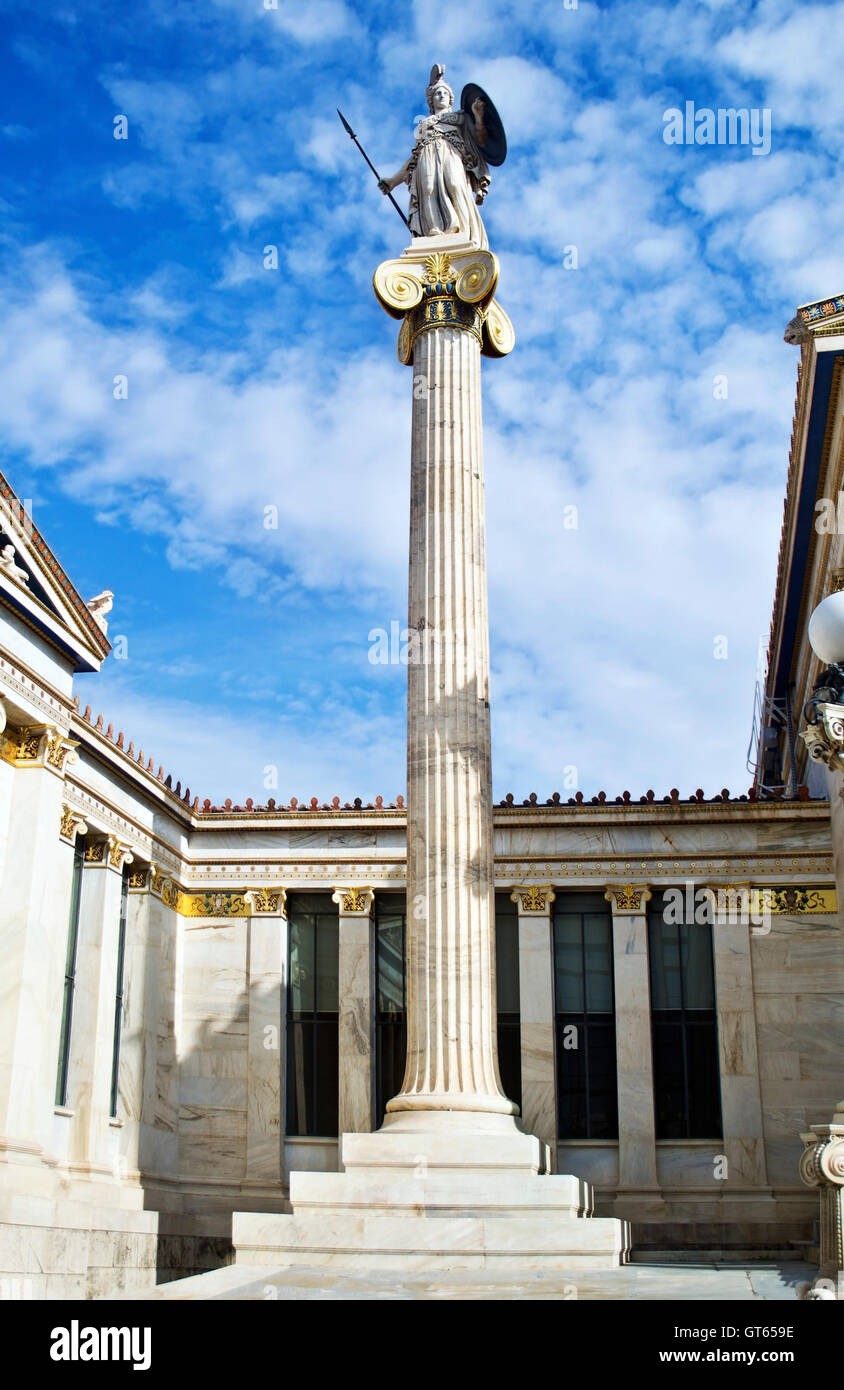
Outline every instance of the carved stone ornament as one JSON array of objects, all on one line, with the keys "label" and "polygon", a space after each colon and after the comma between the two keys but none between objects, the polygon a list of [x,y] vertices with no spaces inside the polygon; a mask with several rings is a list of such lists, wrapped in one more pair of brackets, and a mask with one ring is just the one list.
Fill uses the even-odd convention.
[{"label": "carved stone ornament", "polygon": [[122,842],[115,836],[108,836],[108,866],[122,873],[124,864],[132,863],[134,859],[130,846]]},{"label": "carved stone ornament", "polygon": [[139,866],[132,869],[128,875],[128,886],[130,891],[140,891],[144,890],[148,887],[149,871],[144,866]]},{"label": "carved stone ornament", "polygon": [[402,257],[384,262],[377,268],[373,280],[376,296],[387,313],[402,321],[398,344],[399,359],[406,365],[412,362],[414,342],[419,333],[440,327],[458,328],[473,333],[478,339],[485,356],[501,357],[513,349],[515,337],[509,318],[493,297],[500,273],[498,260],[491,252],[465,245],[461,248],[436,251],[409,248]]},{"label": "carved stone ornament", "polygon": [[549,916],[552,904],[556,896],[554,889],[550,885],[513,887],[510,895],[511,901],[516,902],[520,916]]},{"label": "carved stone ornament", "polygon": [[72,844],[78,834],[87,834],[88,826],[77,811],[70,807],[67,803],[63,803],[61,808],[60,837]]},{"label": "carved stone ornament", "polygon": [[10,726],[6,727],[2,748],[2,758],[16,766],[46,766],[62,776],[68,761],[75,762],[78,758],[74,751],[78,746],[78,742],[67,737],[64,731],[52,725],[38,725],[17,728]]},{"label": "carved stone ornament", "polygon": [[286,916],[286,890],[282,887],[275,888],[262,888],[254,890],[249,890],[243,895],[250,905],[253,916],[271,915],[276,916]]},{"label": "carved stone ornament", "polygon": [[26,727],[15,727],[10,725],[6,727],[3,751],[3,759],[15,765],[31,765],[38,763],[44,731],[44,726]]},{"label": "carved stone ornament", "polygon": [[369,916],[374,900],[374,890],[370,887],[352,887],[350,888],[336,888],[332,895],[332,901],[338,904],[340,915],[347,915]]},{"label": "carved stone ornament", "polygon": [[810,1299],[829,1297],[829,1288],[840,1289],[844,1278],[844,1100],[837,1105],[831,1124],[813,1125],[809,1132],[800,1136],[805,1146],[799,1162],[800,1179],[809,1187],[819,1187],[820,1207],[820,1265],[817,1279],[806,1295]]},{"label": "carved stone ornament", "polygon": [[75,763],[79,759],[74,750],[79,746],[78,741],[70,739],[59,729],[53,726],[46,726],[46,737],[45,764],[58,772],[63,774],[68,763]]},{"label": "carved stone ornament", "polygon": [[642,914],[645,910],[645,906],[652,896],[651,892],[647,885],[624,884],[626,885],[608,885],[603,897],[612,904],[613,915],[634,914]]},{"label": "carved stone ornament", "polygon": [[86,864],[104,864],[106,860],[107,841],[103,839],[97,839],[90,842],[85,846],[84,860]]},{"label": "carved stone ornament", "polygon": [[799,734],[806,744],[810,757],[814,760],[823,763],[833,771],[844,771],[844,705],[820,703],[817,707],[819,718],[817,723],[807,725]]}]

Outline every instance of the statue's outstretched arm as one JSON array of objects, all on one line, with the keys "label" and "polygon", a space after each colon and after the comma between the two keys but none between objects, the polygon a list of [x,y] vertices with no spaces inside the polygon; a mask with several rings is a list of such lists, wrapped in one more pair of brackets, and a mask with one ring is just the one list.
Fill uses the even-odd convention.
[{"label": "statue's outstretched arm", "polygon": [[406,181],[410,161],[408,160],[393,176],[380,179],[378,186],[385,195],[390,192],[399,185]]}]

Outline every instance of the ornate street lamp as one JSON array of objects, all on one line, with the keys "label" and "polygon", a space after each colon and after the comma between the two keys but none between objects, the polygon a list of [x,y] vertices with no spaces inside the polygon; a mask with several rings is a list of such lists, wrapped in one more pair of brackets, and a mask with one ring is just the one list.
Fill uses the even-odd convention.
[{"label": "ornate street lamp", "polygon": [[831,770],[844,771],[844,590],[827,595],[813,612],[808,625],[808,636],[811,647],[825,667],[804,710],[807,727],[800,732],[811,758],[827,765]]}]

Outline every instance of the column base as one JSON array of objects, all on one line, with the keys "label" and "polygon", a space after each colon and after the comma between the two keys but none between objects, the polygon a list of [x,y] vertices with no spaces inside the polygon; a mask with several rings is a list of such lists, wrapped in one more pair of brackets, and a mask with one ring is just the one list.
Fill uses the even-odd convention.
[{"label": "column base", "polygon": [[[467,1173],[529,1177],[550,1172],[549,1148],[535,1136],[524,1133],[513,1115],[487,1112],[431,1109],[423,1111],[402,1111],[389,1113],[378,1132],[343,1134],[341,1144],[341,1165],[346,1172],[371,1172],[381,1177],[392,1171],[396,1177],[418,1177],[430,1173],[462,1175]],[[296,1174],[297,1180],[308,1175]]]},{"label": "column base", "polygon": [[235,1213],[233,1231],[237,1264],[285,1269],[298,1266],[395,1271],[468,1269],[510,1271],[612,1269],[627,1261],[630,1241],[628,1224],[613,1218],[592,1218],[592,1187],[574,1175],[549,1175],[547,1146],[521,1130],[512,1116],[431,1111],[390,1115],[375,1134],[345,1134],[340,1143],[344,1173],[293,1172],[290,1176],[291,1215]]}]

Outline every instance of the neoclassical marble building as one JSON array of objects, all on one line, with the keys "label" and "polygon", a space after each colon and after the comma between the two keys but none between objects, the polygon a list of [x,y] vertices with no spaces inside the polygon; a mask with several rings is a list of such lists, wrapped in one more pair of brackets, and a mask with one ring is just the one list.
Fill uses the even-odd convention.
[{"label": "neoclassical marble building", "polygon": [[[404,1050],[405,810],[402,803],[201,805],[125,735],[73,699],[73,675],[98,670],[109,653],[103,602],[86,604],[5,480],[1,480],[0,689],[5,728],[0,770],[0,1037],[0,1276],[37,1297],[98,1296],[212,1268],[231,1259],[233,1212],[286,1212],[289,1172],[338,1168],[338,1135],[376,1129],[402,1078]],[[815,527],[817,498],[838,496],[844,481],[844,300],[804,306],[786,336],[801,346],[798,390],[757,775],[750,792],[508,798],[494,809],[498,1039],[503,1084],[556,1171],[577,1173],[593,1185],[595,1213],[627,1220],[632,1251],[803,1252],[812,1242],[818,1195],[799,1181],[800,1133],[828,1119],[840,1097],[844,956],[838,907],[844,870],[840,774],[807,765],[800,716],[818,672],[806,640],[807,619],[818,600],[844,581],[844,541]],[[703,888],[728,889],[713,905]]]}]

